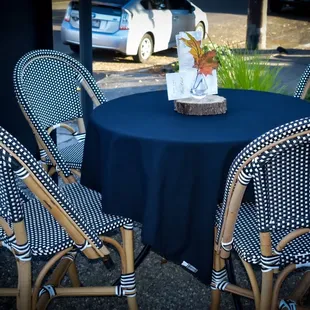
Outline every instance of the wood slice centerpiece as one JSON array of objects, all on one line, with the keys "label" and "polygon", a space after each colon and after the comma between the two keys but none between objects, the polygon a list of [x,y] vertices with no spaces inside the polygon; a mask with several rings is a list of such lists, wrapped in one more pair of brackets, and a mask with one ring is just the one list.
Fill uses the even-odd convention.
[{"label": "wood slice centerpiece", "polygon": [[174,101],[174,109],[179,113],[186,115],[198,115],[196,116],[211,115],[224,114],[227,110],[226,98],[216,95],[208,95],[201,99],[192,98],[180,99]]}]

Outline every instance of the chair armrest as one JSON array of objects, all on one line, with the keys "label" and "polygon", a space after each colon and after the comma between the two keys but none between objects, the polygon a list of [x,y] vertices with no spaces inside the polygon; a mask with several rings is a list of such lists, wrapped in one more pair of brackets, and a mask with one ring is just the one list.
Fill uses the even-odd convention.
[{"label": "chair armrest", "polygon": [[300,235],[306,234],[310,232],[310,228],[301,228],[296,230],[295,230],[290,233],[284,237],[282,239],[278,244],[276,248],[276,249],[278,252],[282,251],[289,242],[296,238],[302,236]]},{"label": "chair armrest", "polygon": [[52,125],[54,126],[49,127],[47,131],[50,136],[51,132],[57,128],[61,127],[66,129],[73,134],[76,132],[72,127],[64,123],[59,123],[61,124]]}]

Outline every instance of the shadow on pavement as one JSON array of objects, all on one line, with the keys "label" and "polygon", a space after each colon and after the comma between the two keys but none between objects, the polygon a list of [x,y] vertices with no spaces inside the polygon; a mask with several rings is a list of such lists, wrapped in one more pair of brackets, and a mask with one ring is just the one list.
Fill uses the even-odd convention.
[{"label": "shadow on pavement", "polygon": [[309,19],[310,13],[310,3],[302,6],[296,7],[286,7],[282,9],[280,13],[270,13],[269,16],[275,16],[284,18],[292,20],[296,20],[308,22],[310,25],[310,17]]}]

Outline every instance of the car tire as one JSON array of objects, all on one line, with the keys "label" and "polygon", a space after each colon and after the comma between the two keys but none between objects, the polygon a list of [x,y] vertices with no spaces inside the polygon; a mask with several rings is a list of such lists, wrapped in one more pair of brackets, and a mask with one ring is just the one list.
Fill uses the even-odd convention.
[{"label": "car tire", "polygon": [[142,39],[139,45],[138,51],[137,55],[133,56],[134,61],[136,62],[143,63],[147,62],[147,61],[152,54],[153,52],[153,47],[154,45],[152,37],[148,34],[145,34]]},{"label": "car tire", "polygon": [[79,53],[80,49],[80,46],[79,45],[71,44],[69,46],[72,52],[73,51],[75,53]]},{"label": "car tire", "polygon": [[282,8],[282,4],[280,0],[268,0],[270,1],[269,6],[269,11],[273,13],[278,13],[280,12]]},{"label": "car tire", "polygon": [[200,22],[196,25],[195,30],[196,31],[201,31],[202,33],[202,39],[204,39],[206,34],[205,32],[205,28],[203,23],[201,22]]}]

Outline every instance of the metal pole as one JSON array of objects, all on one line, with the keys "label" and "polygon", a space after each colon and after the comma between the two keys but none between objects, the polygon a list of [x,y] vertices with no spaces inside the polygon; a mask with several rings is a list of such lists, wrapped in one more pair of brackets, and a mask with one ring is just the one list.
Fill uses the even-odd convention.
[{"label": "metal pole", "polygon": [[[79,18],[80,26],[79,24],[80,30],[80,61],[89,71],[92,75],[92,13],[91,0],[79,0]],[[82,89],[81,94],[81,101],[83,110],[85,126],[88,124],[88,120],[93,109],[93,105],[90,97],[89,97],[84,89]]]},{"label": "metal pole", "polygon": [[251,50],[260,49],[266,49],[267,21],[267,14],[268,0],[249,0],[248,12],[247,27],[246,44],[247,48]]}]

